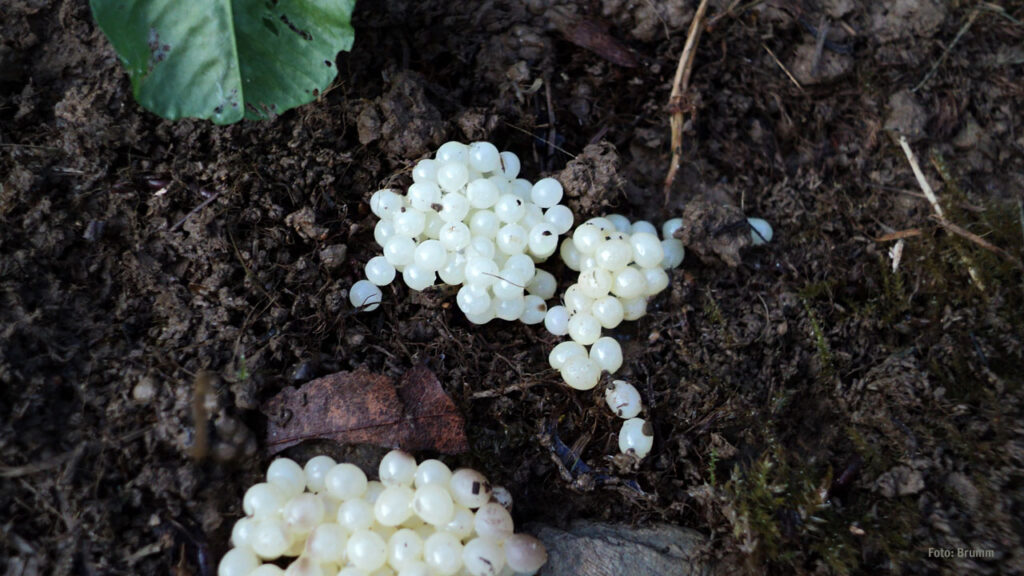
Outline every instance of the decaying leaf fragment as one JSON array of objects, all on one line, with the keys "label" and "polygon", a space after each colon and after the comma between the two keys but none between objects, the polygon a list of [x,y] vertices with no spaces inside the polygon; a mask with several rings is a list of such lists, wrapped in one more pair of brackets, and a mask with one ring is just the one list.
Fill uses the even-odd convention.
[{"label": "decaying leaf fragment", "polygon": [[365,443],[410,451],[433,450],[448,454],[464,453],[468,448],[464,419],[452,401],[444,392],[435,374],[423,365],[405,372],[396,386],[389,377],[360,369],[354,372],[339,372],[309,382],[298,388],[287,388],[269,400],[262,409],[268,420],[266,445],[269,452],[275,454],[305,440],[326,439],[345,444]]}]

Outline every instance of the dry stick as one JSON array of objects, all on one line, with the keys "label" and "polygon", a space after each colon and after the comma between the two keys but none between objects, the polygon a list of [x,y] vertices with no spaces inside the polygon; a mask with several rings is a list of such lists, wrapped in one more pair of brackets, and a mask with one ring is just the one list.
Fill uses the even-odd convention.
[{"label": "dry stick", "polygon": [[[936,214],[937,218],[940,223],[947,223],[944,213],[933,190],[927,181],[921,169],[917,159],[906,139],[902,134],[899,138],[899,143],[904,153],[921,188]],[[985,291],[985,287],[975,267],[962,252],[958,252],[963,262],[967,268],[971,278],[980,291]]]},{"label": "dry stick", "polygon": [[954,39],[945,50],[942,55],[933,65],[929,71],[925,76],[910,92],[916,92],[935,75],[939,68],[945,61],[953,49],[964,35],[970,28],[973,24],[979,13],[979,9],[975,9],[970,14],[965,24],[960,29]]},{"label": "dry stick", "polygon": [[702,29],[701,25],[707,9],[708,0],[701,0],[700,4],[689,29],[687,39],[676,70],[669,102],[671,134],[672,157],[670,167],[664,183],[664,206],[668,205],[669,193],[681,163],[684,119],[684,112],[683,99],[689,88],[689,83],[696,51],[696,47],[700,37]]},{"label": "dry stick", "polygon": [[782,63],[771,49],[766,44],[762,44],[762,46],[772,58],[779,67],[787,76],[792,83],[802,92],[804,91],[803,87],[795,77]]}]

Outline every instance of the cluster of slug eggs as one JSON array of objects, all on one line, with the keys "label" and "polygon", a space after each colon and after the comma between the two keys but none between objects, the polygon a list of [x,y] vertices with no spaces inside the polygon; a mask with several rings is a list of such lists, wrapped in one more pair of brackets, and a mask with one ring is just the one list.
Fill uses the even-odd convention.
[{"label": "cluster of slug eggs", "polygon": [[412,172],[413,182],[404,196],[388,188],[372,194],[370,208],[379,219],[373,234],[384,253],[368,261],[365,268],[366,280],[360,280],[349,290],[352,304],[370,312],[378,306],[382,297],[380,287],[391,283],[399,273],[410,288],[420,291],[434,284],[438,278],[448,285],[461,285],[455,302],[470,321],[481,325],[495,318],[534,324],[542,322],[548,309],[545,301],[555,295],[556,281],[550,273],[536,268],[534,263],[543,262],[558,249],[558,236],[571,230],[574,218],[569,208],[559,203],[563,194],[561,183],[549,177],[532,184],[518,176],[521,162],[513,152],[501,152],[489,142],[462,143],[449,141],[441,146],[433,159],[419,160]]},{"label": "cluster of slug eggs", "polygon": [[[578,280],[565,291],[562,305],[551,307],[545,317],[545,327],[556,336],[568,335],[571,339],[556,345],[549,355],[550,366],[559,371],[566,384],[575,389],[590,390],[599,384],[602,371],[614,375],[624,362],[621,347],[614,338],[602,335],[602,330],[615,328],[624,320],[636,320],[646,314],[647,300],[664,290],[670,284],[666,270],[680,265],[685,254],[682,242],[672,236],[682,223],[681,219],[670,220],[663,225],[661,240],[654,225],[646,221],[631,222],[619,214],[603,218],[594,218],[581,225],[561,244],[560,255],[568,267],[579,272]],[[651,450],[653,439],[646,421],[636,417],[642,409],[639,394],[633,385],[617,379],[606,392],[606,401],[615,413],[626,420],[618,435],[621,452],[631,452],[642,458]]]},{"label": "cluster of slug eggs", "polygon": [[[535,573],[548,559],[543,543],[528,534],[515,534],[513,521],[507,509],[512,500],[505,489],[491,486],[482,474],[466,467],[453,471],[436,459],[417,463],[411,455],[395,450],[384,456],[379,465],[379,481],[369,481],[361,469],[351,463],[338,463],[326,456],[313,457],[303,468],[290,459],[276,459],[267,470],[266,481],[250,486],[242,500],[246,516],[235,523],[231,536],[234,547],[221,559],[217,576],[427,576],[465,574],[474,576]],[[286,557],[296,557],[284,569],[271,562]]]}]

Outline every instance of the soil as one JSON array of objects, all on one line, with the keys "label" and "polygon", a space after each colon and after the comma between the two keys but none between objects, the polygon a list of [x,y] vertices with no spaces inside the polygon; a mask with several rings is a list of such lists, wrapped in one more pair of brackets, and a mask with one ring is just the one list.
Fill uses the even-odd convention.
[{"label": "soil", "polygon": [[[579,521],[693,528],[707,539],[700,560],[722,573],[1024,573],[1024,298],[1021,275],[1024,173],[1024,11],[1018,3],[925,0],[712,2],[692,73],[681,169],[666,196],[662,185],[670,163],[669,93],[697,2],[622,0],[572,2],[359,2],[354,17],[356,46],[338,57],[339,80],[315,102],[266,121],[220,127],[201,121],[165,122],[135,104],[127,78],[83,0],[5,0],[0,28],[0,560],[3,574],[213,574],[244,494],[266,467],[264,402],[281,390],[337,371],[363,368],[395,378],[420,363],[432,368],[466,419],[471,451],[445,461],[479,467],[516,497],[515,520],[569,531]],[[615,331],[626,352],[622,376],[638,384],[656,435],[654,452],[640,463],[615,458],[618,423],[600,394],[568,391],[545,360],[556,339],[537,327],[497,322],[480,328],[462,319],[445,287],[416,294],[395,284],[377,312],[356,314],[346,293],[376,249],[367,199],[380,186],[408,184],[411,164],[448,140],[487,139],[521,156],[526,177],[560,176],[579,220],[612,210],[658,223],[686,212],[696,247],[643,319]],[[774,224],[775,239],[761,248],[744,241],[722,214],[757,216]],[[952,226],[937,221],[896,139],[906,135]],[[589,477],[559,466],[553,453],[571,446],[591,469]],[[326,444],[290,449],[297,460],[317,451],[381,453]],[[572,281],[559,264],[548,264],[564,283]]]}]

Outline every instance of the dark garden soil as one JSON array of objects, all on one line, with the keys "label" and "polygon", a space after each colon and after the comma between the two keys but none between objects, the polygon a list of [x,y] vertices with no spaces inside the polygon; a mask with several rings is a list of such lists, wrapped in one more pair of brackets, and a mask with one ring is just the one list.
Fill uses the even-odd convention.
[{"label": "dark garden soil", "polygon": [[[1024,229],[1024,10],[1019,3],[929,0],[712,2],[693,68],[681,169],[666,199],[661,187],[670,161],[669,94],[697,1],[597,0],[570,3],[361,1],[355,13],[356,46],[338,57],[339,79],[319,100],[269,121],[220,127],[201,121],[165,122],[134,103],[129,82],[83,0],[2,0],[0,24],[0,574],[212,574],[244,494],[269,463],[261,404],[285,387],[359,366],[395,378],[421,362],[432,368],[466,419],[471,451],[446,461],[479,467],[514,494],[516,522],[563,526],[576,518],[644,526],[669,522],[706,535],[703,559],[722,573],[1024,573],[1024,297],[1020,264]],[[735,231],[726,224],[691,239],[687,260],[645,318],[616,330],[627,359],[622,374],[639,386],[657,437],[653,453],[636,466],[616,457],[618,421],[604,406],[602,392],[571,392],[546,362],[555,339],[540,327],[496,322],[480,328],[465,321],[445,287],[416,294],[396,283],[377,312],[354,314],[346,292],[376,251],[367,199],[381,186],[407,184],[411,165],[446,140],[487,139],[522,156],[526,178],[560,175],[579,220],[611,211],[659,222],[686,212],[695,231],[723,204],[772,222],[777,237],[766,247],[716,252]],[[563,473],[552,456],[552,433],[614,482]],[[906,135],[952,226],[937,221],[894,135]],[[324,443],[287,452],[301,461],[316,451],[345,452]],[[591,50],[579,38],[581,26],[604,43]],[[559,264],[548,265],[565,283],[572,280]],[[898,268],[891,256],[902,238]]]}]

